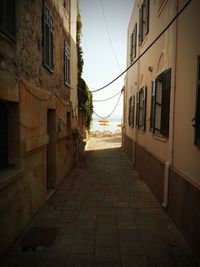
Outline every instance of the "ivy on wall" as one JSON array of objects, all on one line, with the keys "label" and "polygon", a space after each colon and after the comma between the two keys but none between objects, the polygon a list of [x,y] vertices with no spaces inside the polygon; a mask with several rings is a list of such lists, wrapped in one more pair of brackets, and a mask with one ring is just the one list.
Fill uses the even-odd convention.
[{"label": "ivy on wall", "polygon": [[77,44],[78,64],[78,101],[79,113],[82,117],[83,125],[87,130],[90,130],[92,120],[93,108],[92,94],[89,89],[86,83],[82,78],[83,67],[84,63],[83,58],[83,53],[81,45],[81,33],[82,25],[80,11],[79,7],[78,5],[77,20],[77,33],[76,40]]}]

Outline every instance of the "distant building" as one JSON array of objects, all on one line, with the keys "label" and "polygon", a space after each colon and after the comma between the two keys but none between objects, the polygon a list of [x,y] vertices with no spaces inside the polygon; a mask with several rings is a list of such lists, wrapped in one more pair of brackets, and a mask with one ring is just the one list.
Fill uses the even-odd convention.
[{"label": "distant building", "polygon": [[[128,70],[125,81],[124,116],[123,141],[124,149],[158,200],[165,208],[191,245],[196,251],[200,252],[200,134],[200,38],[199,34],[200,22],[199,18],[200,2],[196,0],[191,1],[157,0],[153,1],[143,0],[136,0],[128,28],[127,68],[141,55],[143,56]],[[164,31],[152,46],[145,52],[162,31]],[[181,13],[168,28],[169,24],[182,9]]]},{"label": "distant building", "polygon": [[77,15],[77,2],[73,0],[47,0],[41,1],[23,0],[19,1],[11,0],[0,0],[0,7],[0,241],[0,256],[4,253],[9,246],[28,224],[41,206],[47,199],[52,190],[56,189],[70,170],[77,152],[77,141],[73,137],[73,132],[76,131],[78,118],[77,81],[76,21]]}]

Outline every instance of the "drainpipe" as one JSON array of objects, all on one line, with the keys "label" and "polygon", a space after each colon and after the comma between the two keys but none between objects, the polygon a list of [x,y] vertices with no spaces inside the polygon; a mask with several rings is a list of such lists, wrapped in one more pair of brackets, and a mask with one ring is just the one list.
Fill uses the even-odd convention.
[{"label": "drainpipe", "polygon": [[[170,113],[169,132],[169,136],[168,159],[166,163],[165,162],[165,167],[164,186],[164,197],[162,205],[164,209],[168,209],[169,188],[169,184],[170,168],[172,166],[173,160],[173,148],[174,128],[174,117],[175,103],[175,99],[176,79],[176,72],[177,52],[177,24],[178,26],[177,19],[174,24],[174,44],[175,46],[172,53],[172,59],[173,57],[172,63],[172,67],[171,86],[170,107]],[[176,14],[178,11],[178,0],[176,2]]]}]

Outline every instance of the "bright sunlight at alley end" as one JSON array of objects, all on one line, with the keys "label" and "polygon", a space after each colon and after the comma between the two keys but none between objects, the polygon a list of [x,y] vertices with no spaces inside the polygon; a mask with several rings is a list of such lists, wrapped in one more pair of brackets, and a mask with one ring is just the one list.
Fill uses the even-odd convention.
[{"label": "bright sunlight at alley end", "polygon": [[5,267],[179,267],[200,267],[200,47],[200,0],[44,0],[40,1],[26,0],[0,0],[0,7],[0,266]]}]

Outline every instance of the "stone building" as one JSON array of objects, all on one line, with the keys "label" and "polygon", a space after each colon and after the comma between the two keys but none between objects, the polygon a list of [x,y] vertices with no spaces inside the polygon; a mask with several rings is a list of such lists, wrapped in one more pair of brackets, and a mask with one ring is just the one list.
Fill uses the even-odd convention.
[{"label": "stone building", "polygon": [[200,38],[199,33],[200,22],[199,18],[200,4],[199,0],[181,0],[177,1],[171,0],[136,0],[128,28],[127,67],[132,66],[128,71],[125,80],[123,145],[126,152],[154,194],[175,222],[193,248],[200,253],[200,163],[200,91],[199,87],[200,75]]},{"label": "stone building", "polygon": [[76,32],[77,0],[42,0],[38,1],[26,0],[1,0],[0,5],[0,240],[0,256],[4,253],[9,246],[19,235],[31,220],[41,206],[48,198],[52,191],[56,189],[71,169],[76,153],[76,142],[73,138],[73,132],[78,128],[77,95],[77,65]]}]

